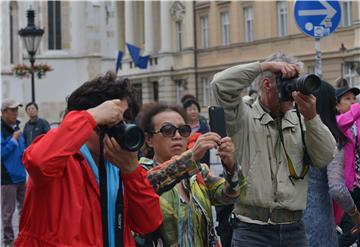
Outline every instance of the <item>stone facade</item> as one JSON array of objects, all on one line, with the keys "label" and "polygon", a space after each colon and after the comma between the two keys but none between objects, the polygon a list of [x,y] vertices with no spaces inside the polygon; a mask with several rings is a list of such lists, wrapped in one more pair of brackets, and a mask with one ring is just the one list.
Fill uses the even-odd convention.
[{"label": "stone facade", "polygon": [[[53,50],[48,48],[49,28],[48,1],[1,1],[2,48],[1,64],[2,98],[12,97],[26,104],[31,98],[31,89],[30,78],[19,79],[14,76],[11,69],[14,64],[23,63],[29,64],[27,53],[17,33],[19,29],[27,25],[26,10],[32,7],[36,14],[35,22],[37,26],[44,28],[45,32],[36,57],[36,63],[46,63],[55,68],[43,78],[35,80],[36,100],[40,107],[40,115],[52,122],[59,122],[59,116],[66,104],[65,97],[84,82],[106,71],[115,69],[115,56],[118,49],[124,52],[122,66],[117,75],[128,78],[139,90],[139,98],[144,103],[156,100],[178,103],[182,95],[189,93],[197,96],[205,114],[211,96],[208,85],[215,73],[233,65],[262,60],[275,51],[282,51],[300,58],[305,64],[304,73],[313,72],[315,61],[314,40],[302,34],[296,26],[293,16],[293,2],[289,1],[175,1],[61,1],[61,49]],[[358,1],[341,1],[342,6],[348,6],[347,12],[349,23],[340,27],[330,36],[321,40],[323,78],[331,83],[342,74],[352,77],[352,84],[359,87],[360,57],[360,9]],[[147,70],[136,68],[127,51],[126,42],[141,47],[141,54],[151,56]],[[285,13],[286,26],[285,35],[280,33],[279,8]],[[252,35],[247,33],[246,23],[251,23]],[[22,112],[23,123],[27,120]]]}]

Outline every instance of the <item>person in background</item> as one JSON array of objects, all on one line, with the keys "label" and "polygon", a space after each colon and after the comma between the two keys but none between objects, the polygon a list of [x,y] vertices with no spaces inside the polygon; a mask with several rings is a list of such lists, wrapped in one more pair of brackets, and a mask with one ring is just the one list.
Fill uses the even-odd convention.
[{"label": "person in background", "polygon": [[[128,80],[119,80],[113,72],[107,73],[83,84],[70,95],[67,100],[67,113],[60,126],[39,137],[26,149],[23,159],[24,164],[29,174],[29,178],[24,205],[19,228],[19,235],[15,242],[15,247],[50,246],[64,246],[71,247],[85,246],[102,247],[108,241],[110,247],[120,246],[133,247],[135,243],[132,232],[143,234],[154,231],[161,224],[162,220],[159,197],[155,192],[147,179],[147,174],[142,167],[138,165],[137,153],[128,151],[122,148],[113,137],[109,137],[105,130],[125,120],[132,121],[138,110],[133,89]],[[107,193],[99,193],[103,187],[107,188]],[[106,174],[106,181],[101,177],[102,171]]]},{"label": "person in background", "polygon": [[37,136],[47,133],[50,129],[50,125],[49,124],[45,119],[41,118],[38,117],[38,105],[34,102],[29,102],[25,107],[26,112],[29,117],[29,121],[26,122],[24,128],[23,133],[25,138],[26,146],[27,147],[30,145]]},{"label": "person in background", "polygon": [[[181,105],[183,105],[186,100],[191,99],[192,99],[198,102],[195,96],[191,94],[186,94],[182,96],[181,101]],[[207,118],[201,114],[199,114],[199,117],[200,121],[206,122],[207,124]]]},{"label": "person in background", "polygon": [[334,84],[336,88],[338,88],[349,87],[349,83],[348,82],[345,78],[341,77],[339,77],[335,80]]},{"label": "person in background", "polygon": [[[209,128],[207,123],[208,122],[200,119],[200,115],[201,109],[199,103],[194,99],[190,98],[186,100],[185,100],[183,104],[183,109],[185,110],[187,117],[187,122],[190,126],[192,131],[191,132],[192,137],[190,137],[190,139],[194,138],[193,142],[194,141],[199,137],[199,135],[209,132]],[[210,151],[208,150],[203,157],[200,162],[203,163],[208,164],[210,167]]]},{"label": "person in background", "polygon": [[25,147],[24,137],[19,128],[20,121],[18,119],[18,110],[22,105],[22,104],[12,99],[4,99],[1,106],[1,187],[1,214],[3,230],[3,237],[4,247],[8,247],[12,246],[15,238],[12,222],[15,209],[17,202],[17,208],[20,216],[22,211],[26,187],[26,172],[21,160]]},{"label": "person in background", "polygon": [[[298,77],[302,64],[298,59],[280,52],[273,54],[263,62],[257,62],[235,66],[215,74],[211,86],[216,103],[225,109],[227,133],[235,143],[237,159],[240,163],[243,176],[246,186],[241,195],[235,204],[234,212],[237,221],[233,233],[232,246],[272,246],[276,247],[289,246],[308,246],[303,221],[303,211],[306,206],[307,186],[307,166],[312,165],[319,167],[324,167],[330,163],[336,152],[336,142],[328,128],[324,125],[316,112],[316,98],[312,95],[306,95],[298,91],[289,93],[295,101],[279,98],[278,79]],[[253,81],[260,95],[252,105],[244,103],[240,92],[249,86]],[[304,118],[298,117],[293,108],[294,101],[297,104],[298,111]]]},{"label": "person in background", "polygon": [[[214,247],[217,243],[217,238],[214,229],[211,205],[222,205],[234,202],[239,195],[241,189],[238,180],[239,168],[234,157],[234,146],[229,136],[221,139],[218,134],[211,132],[201,135],[191,147],[187,150],[188,139],[191,133],[191,127],[186,124],[186,116],[181,108],[158,103],[144,113],[141,125],[146,135],[146,145],[153,149],[153,157],[143,158],[139,161],[148,172],[148,178],[157,193],[161,195],[160,201],[163,215],[163,223],[155,234],[145,237],[145,243],[138,242],[140,246],[148,246],[149,239],[158,246],[201,247]],[[215,147],[223,163],[225,179],[213,175],[207,165],[199,162],[207,150]]]},{"label": "person in background", "polygon": [[[338,125],[349,141],[344,147],[343,154],[343,172],[344,182],[351,195],[353,202],[349,199],[346,200],[350,202],[345,204],[340,202],[335,205],[335,216],[336,220],[343,232],[339,237],[339,246],[350,246],[355,242],[360,240],[358,232],[355,228],[360,226],[359,212],[358,212],[360,204],[360,151],[359,147],[360,135],[360,104],[356,103],[356,96],[360,94],[360,90],[357,88],[351,88],[348,86],[336,89],[336,97],[337,103],[336,108],[339,114],[337,118]],[[339,189],[346,198],[345,189]],[[335,196],[335,201],[338,202],[338,201]],[[346,213],[344,216],[343,209]],[[342,160],[338,158],[338,162]]]},{"label": "person in background", "polygon": [[[331,197],[338,194],[338,187],[336,184],[340,182],[336,173],[334,176],[333,161],[325,168],[318,168],[311,166],[309,170],[307,201],[306,209],[304,213],[304,221],[306,234],[310,247],[320,247],[324,246],[329,247],[338,247],[338,241]],[[343,158],[343,146],[347,143],[347,139],[337,125],[336,118],[336,103],[335,90],[329,83],[322,81],[319,91],[313,94],[316,96],[316,109],[322,121],[330,130],[338,145],[338,152],[335,159]]]}]

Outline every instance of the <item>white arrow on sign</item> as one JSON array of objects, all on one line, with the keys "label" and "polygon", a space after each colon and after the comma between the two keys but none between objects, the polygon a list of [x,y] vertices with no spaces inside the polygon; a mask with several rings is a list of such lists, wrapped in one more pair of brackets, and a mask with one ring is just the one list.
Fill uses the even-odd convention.
[{"label": "white arrow on sign", "polygon": [[326,1],[320,1],[320,3],[326,8],[324,9],[306,10],[300,10],[299,12],[299,16],[311,16],[326,15],[320,24],[321,25],[325,25],[325,20],[329,20],[336,14],[336,10]]}]

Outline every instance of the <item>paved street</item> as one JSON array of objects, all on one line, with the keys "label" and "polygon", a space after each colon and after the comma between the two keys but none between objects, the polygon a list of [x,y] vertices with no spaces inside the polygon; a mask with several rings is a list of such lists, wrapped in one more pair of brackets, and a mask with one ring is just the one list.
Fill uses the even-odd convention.
[{"label": "paved street", "polygon": [[[13,221],[13,223],[15,235],[16,237],[18,233],[19,221],[19,214],[17,209],[14,214]],[[3,233],[2,222],[1,224],[1,246],[3,242]]]}]

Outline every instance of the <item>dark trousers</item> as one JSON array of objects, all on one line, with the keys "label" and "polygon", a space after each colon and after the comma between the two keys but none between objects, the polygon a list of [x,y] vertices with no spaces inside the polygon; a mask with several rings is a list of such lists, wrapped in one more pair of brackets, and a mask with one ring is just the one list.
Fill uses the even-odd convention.
[{"label": "dark trousers", "polygon": [[15,237],[12,222],[13,215],[15,210],[16,202],[17,200],[19,213],[20,215],[22,210],[25,193],[26,187],[26,182],[21,182],[23,183],[5,185],[1,185],[1,211],[3,230],[3,235],[4,233],[3,239],[5,243],[9,243],[13,241]]},{"label": "dark trousers", "polygon": [[265,225],[253,224],[242,222],[238,222],[233,232],[232,247],[274,247],[309,247],[308,242],[306,238],[304,226],[302,220],[301,222],[289,224],[281,224],[273,225],[269,224]]},{"label": "dark trousers", "polygon": [[[344,233],[339,236],[339,247],[346,247],[350,246],[357,241],[359,245],[360,241],[360,234],[355,234],[355,235],[351,233],[351,229],[354,227],[354,223],[352,221],[351,217],[347,214],[345,213],[343,218],[339,226],[342,230],[343,232]],[[359,211],[360,209],[360,188],[355,188],[351,193],[352,199],[353,197],[354,202],[358,209]]]},{"label": "dark trousers", "polygon": [[224,206],[217,206],[215,207],[216,211],[216,220],[218,221],[218,225],[216,229],[217,233],[220,238],[222,247],[231,247],[232,236],[233,232],[233,226],[230,225],[229,221],[232,211],[234,207],[233,205],[228,205]]}]

